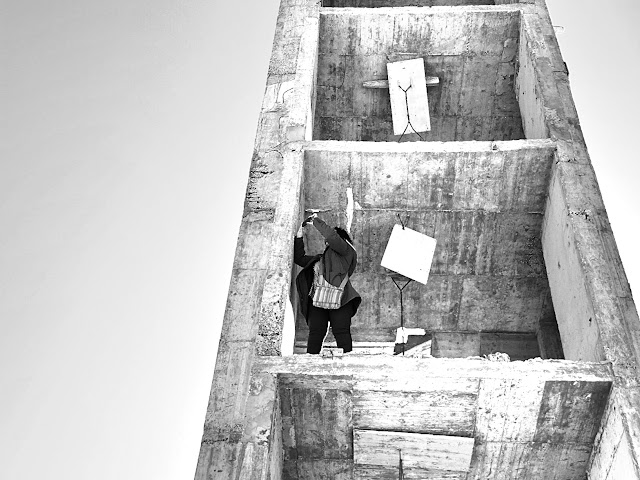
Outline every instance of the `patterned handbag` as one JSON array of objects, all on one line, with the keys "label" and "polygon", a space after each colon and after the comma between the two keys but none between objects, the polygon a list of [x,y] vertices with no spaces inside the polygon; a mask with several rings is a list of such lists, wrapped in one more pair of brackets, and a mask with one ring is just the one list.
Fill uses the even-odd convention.
[{"label": "patterned handbag", "polygon": [[314,279],[312,291],[312,302],[315,307],[326,309],[339,309],[341,305],[341,299],[344,292],[344,288],[349,278],[348,275],[344,278],[339,287],[331,285],[324,277],[324,271],[323,260],[319,260],[314,266]]}]

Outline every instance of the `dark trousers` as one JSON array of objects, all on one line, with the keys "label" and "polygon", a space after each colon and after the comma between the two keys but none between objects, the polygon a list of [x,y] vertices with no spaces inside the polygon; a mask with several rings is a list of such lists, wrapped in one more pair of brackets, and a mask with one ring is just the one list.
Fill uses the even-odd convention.
[{"label": "dark trousers", "polygon": [[331,324],[332,332],[339,348],[343,348],[344,352],[348,352],[352,350],[352,339],[350,331],[351,319],[353,312],[352,305],[348,303],[336,310],[330,310],[315,307],[310,302],[307,316],[309,331],[307,353],[316,354],[320,353],[324,339],[327,333],[328,325]]}]

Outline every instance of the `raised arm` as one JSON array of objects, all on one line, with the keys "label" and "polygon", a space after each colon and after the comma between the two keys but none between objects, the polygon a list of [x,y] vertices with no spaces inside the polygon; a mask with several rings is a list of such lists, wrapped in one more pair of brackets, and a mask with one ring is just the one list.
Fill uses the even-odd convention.
[{"label": "raised arm", "polygon": [[341,255],[345,256],[349,254],[352,248],[344,239],[339,236],[335,229],[329,226],[322,220],[316,216],[313,219],[313,225],[321,234],[325,239],[331,248]]},{"label": "raised arm", "polygon": [[305,250],[303,236],[302,226],[301,225],[298,231],[294,240],[294,263],[302,267],[306,267],[310,261],[315,257],[306,255]]}]

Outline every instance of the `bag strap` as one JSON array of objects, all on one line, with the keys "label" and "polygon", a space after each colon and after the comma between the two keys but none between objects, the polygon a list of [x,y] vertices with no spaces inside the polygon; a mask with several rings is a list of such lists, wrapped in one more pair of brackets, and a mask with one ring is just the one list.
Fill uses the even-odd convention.
[{"label": "bag strap", "polygon": [[[319,261],[317,262],[321,265],[319,265],[318,274],[320,275],[328,282],[324,276],[324,257],[321,257]],[[345,286],[350,277],[347,272],[347,274],[340,284],[339,288],[343,289]]]},{"label": "bag strap", "polygon": [[340,285],[341,290],[342,289],[344,288],[346,284],[349,279],[349,275],[347,274],[343,280]]},{"label": "bag strap", "polygon": [[356,250],[353,244],[347,240],[345,239],[343,239],[355,252]]}]

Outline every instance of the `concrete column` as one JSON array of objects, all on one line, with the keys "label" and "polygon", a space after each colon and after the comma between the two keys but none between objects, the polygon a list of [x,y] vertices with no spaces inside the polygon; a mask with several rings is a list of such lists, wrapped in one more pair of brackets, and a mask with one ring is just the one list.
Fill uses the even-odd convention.
[{"label": "concrete column", "polygon": [[301,215],[300,208],[305,134],[311,129],[318,30],[319,4],[310,0],[282,0],[265,95],[256,138],[229,292],[198,464],[195,476],[196,480],[213,479],[278,479],[282,470],[281,427],[277,426],[279,412],[276,377],[253,369],[255,359],[262,355],[280,355],[283,321],[291,283],[293,240]]}]

